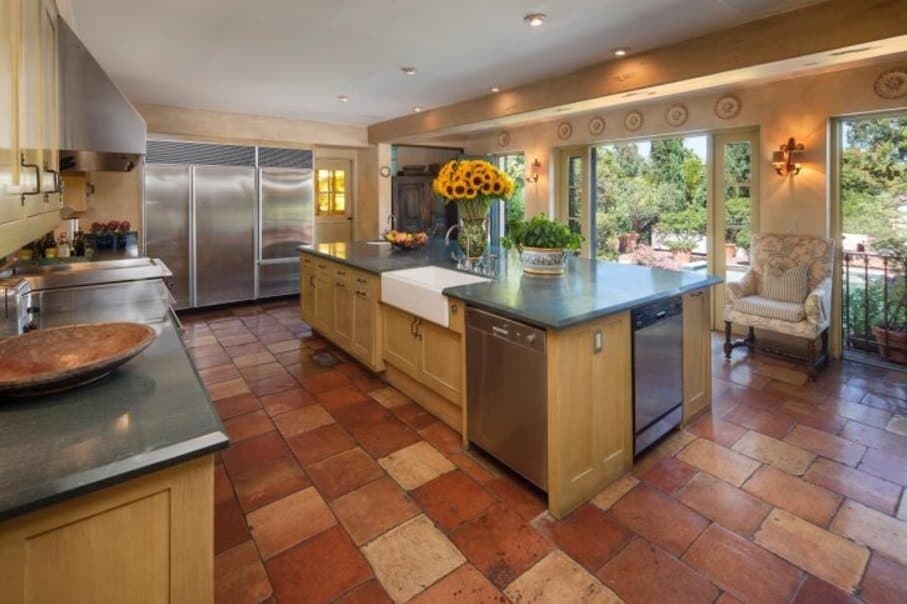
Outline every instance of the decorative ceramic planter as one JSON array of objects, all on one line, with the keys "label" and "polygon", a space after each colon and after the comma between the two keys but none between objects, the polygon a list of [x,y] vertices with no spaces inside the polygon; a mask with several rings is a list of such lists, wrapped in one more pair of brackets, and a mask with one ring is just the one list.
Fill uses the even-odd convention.
[{"label": "decorative ceramic planter", "polygon": [[731,262],[736,259],[737,247],[735,243],[725,243],[725,253],[727,262]]},{"label": "decorative ceramic planter", "polygon": [[566,267],[567,251],[562,249],[554,248],[545,248],[523,247],[520,252],[520,258],[524,273],[540,275],[560,275],[564,273]]},{"label": "decorative ceramic planter", "polygon": [[634,232],[630,232],[619,235],[619,247],[618,251],[621,253],[631,253],[635,251],[638,246],[640,236],[639,233]]},{"label": "decorative ceramic planter", "polygon": [[673,259],[676,264],[682,265],[689,264],[692,260],[692,253],[689,251],[678,250],[673,252]]},{"label": "decorative ceramic planter", "polygon": [[907,332],[892,330],[888,330],[879,326],[873,326],[872,331],[879,346],[879,350],[880,356],[886,360],[900,364],[907,364]]}]

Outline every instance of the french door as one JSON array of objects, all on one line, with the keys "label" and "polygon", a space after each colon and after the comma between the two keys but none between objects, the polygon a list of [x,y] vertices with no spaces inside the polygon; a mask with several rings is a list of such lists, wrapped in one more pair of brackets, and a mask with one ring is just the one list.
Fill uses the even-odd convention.
[{"label": "french door", "polygon": [[[759,130],[745,130],[716,133],[712,135],[711,155],[712,175],[708,261],[709,273],[722,277],[727,284],[741,280],[750,267],[750,234],[759,232]],[[713,288],[713,329],[722,329],[725,299],[725,284]]]},{"label": "french door", "polygon": [[562,148],[558,152],[557,189],[555,218],[559,221],[567,224],[573,232],[580,234],[585,238],[581,250],[582,257],[590,257],[591,233],[590,210],[590,147],[586,146]]}]

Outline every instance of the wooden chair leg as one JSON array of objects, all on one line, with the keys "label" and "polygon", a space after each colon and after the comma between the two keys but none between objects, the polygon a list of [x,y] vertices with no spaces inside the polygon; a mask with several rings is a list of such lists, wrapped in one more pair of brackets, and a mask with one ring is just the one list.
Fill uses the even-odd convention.
[{"label": "wooden chair leg", "polygon": [[829,354],[829,329],[827,328],[821,333],[822,351],[822,359],[823,367],[828,367],[830,355]]},{"label": "wooden chair leg", "polygon": [[815,378],[817,372],[816,367],[816,342],[813,338],[807,341],[807,353],[809,368],[809,375],[811,379]]},{"label": "wooden chair leg", "polygon": [[724,351],[726,359],[730,360],[733,348],[732,341],[732,325],[730,321],[725,321],[725,338]]},{"label": "wooden chair leg", "polygon": [[753,326],[748,326],[748,334],[744,341],[750,351],[755,351],[755,344],[756,340],[754,328]]}]

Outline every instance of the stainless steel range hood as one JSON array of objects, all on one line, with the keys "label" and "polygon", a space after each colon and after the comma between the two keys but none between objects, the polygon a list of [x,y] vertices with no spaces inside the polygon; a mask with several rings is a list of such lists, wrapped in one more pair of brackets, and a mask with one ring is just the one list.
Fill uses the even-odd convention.
[{"label": "stainless steel range hood", "polygon": [[112,81],[65,21],[61,18],[57,22],[60,81],[61,131],[60,170],[81,172],[100,171],[130,171],[137,165],[146,148],[146,123],[139,113]]}]

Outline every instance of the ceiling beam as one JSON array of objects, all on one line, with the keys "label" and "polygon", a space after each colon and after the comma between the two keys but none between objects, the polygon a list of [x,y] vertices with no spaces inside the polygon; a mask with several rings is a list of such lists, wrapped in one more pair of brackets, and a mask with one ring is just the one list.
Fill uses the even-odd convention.
[{"label": "ceiling beam", "polygon": [[393,142],[408,137],[608,96],[689,79],[867,43],[907,34],[907,0],[830,0],[823,3],[776,15],[671,45],[640,53],[627,58],[606,61],[574,72],[493,94],[371,125],[368,129],[369,143]]}]

